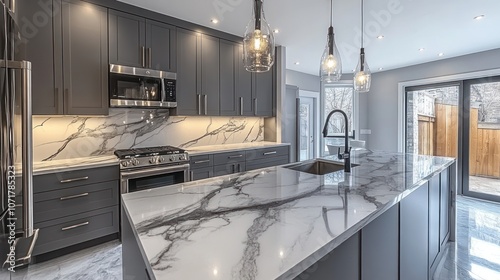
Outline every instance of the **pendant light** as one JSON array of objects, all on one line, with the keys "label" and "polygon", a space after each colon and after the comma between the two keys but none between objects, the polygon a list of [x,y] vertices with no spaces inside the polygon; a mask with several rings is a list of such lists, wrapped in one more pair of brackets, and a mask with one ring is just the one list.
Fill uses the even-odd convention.
[{"label": "pendant light", "polygon": [[331,0],[331,14],[330,18],[331,22],[330,26],[328,29],[327,45],[321,59],[320,72],[321,81],[324,83],[331,83],[340,80],[342,73],[342,64],[340,54],[334,40],[333,19],[333,0]]},{"label": "pendant light", "polygon": [[360,56],[360,60],[355,71],[354,80],[354,90],[359,93],[364,93],[369,92],[371,84],[371,73],[369,68],[365,57],[364,42],[364,4],[364,0],[361,0],[361,43]]},{"label": "pendant light", "polygon": [[252,18],[247,26],[243,41],[244,53],[244,66],[247,71],[252,72],[265,72],[270,70],[274,63],[275,49],[275,44],[273,32],[271,31],[270,27],[265,19],[263,8],[263,0],[255,0]]}]

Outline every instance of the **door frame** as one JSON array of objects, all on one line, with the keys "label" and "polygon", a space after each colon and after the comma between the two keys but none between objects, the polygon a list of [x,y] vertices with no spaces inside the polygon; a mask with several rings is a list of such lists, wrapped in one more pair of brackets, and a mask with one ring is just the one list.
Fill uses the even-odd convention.
[{"label": "door frame", "polygon": [[[320,133],[319,135],[320,129],[320,94],[319,92],[303,90],[299,89],[299,94],[298,98],[312,98],[313,100],[314,106],[313,110],[314,114],[314,130],[313,137],[314,135],[313,154],[313,158],[317,158],[319,155],[320,150],[319,148],[321,143],[320,138]],[[298,130],[297,133],[301,133]],[[301,143],[297,143],[298,146]]]}]

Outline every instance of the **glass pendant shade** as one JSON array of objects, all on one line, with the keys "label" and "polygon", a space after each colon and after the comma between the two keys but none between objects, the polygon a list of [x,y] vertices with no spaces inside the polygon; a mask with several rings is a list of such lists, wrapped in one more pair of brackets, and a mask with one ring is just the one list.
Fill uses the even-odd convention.
[{"label": "glass pendant shade", "polygon": [[321,59],[320,70],[320,75],[322,83],[332,83],[340,80],[342,73],[342,64],[340,54],[334,40],[333,28],[334,27],[330,26],[328,34],[328,41],[325,50]]},{"label": "glass pendant shade", "polygon": [[265,19],[262,0],[255,0],[252,18],[247,26],[243,41],[244,53],[244,66],[247,71],[254,72],[265,72],[270,70],[274,63],[275,51],[275,44],[273,32]]},{"label": "glass pendant shade", "polygon": [[356,92],[363,93],[369,92],[371,84],[371,72],[368,65],[365,57],[364,48],[362,48],[361,51],[360,56],[360,60],[355,71],[354,82],[354,89]]}]

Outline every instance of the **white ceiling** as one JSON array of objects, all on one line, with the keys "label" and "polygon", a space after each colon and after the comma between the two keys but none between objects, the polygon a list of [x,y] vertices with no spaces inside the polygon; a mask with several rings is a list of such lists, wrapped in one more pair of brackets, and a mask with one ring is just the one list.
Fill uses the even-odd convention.
[{"label": "white ceiling", "polygon": [[[365,45],[368,63],[373,72],[391,69],[478,52],[500,47],[500,0],[365,0]],[[281,30],[276,36],[276,43],[287,47],[287,69],[318,75],[320,58],[326,45],[326,38],[329,22],[330,0],[264,0],[264,8],[266,17],[271,27]],[[242,36],[251,15],[253,0],[119,0],[130,4],[233,34]],[[334,24],[336,41],[341,53],[344,74],[351,72],[357,65],[360,42],[360,14],[361,0],[334,0]],[[478,21],[473,19],[476,15],[486,15],[484,19]],[[219,20],[218,24],[211,24],[212,17]],[[389,16],[381,20],[376,14]],[[377,35],[385,35],[384,40],[377,39]],[[426,48],[422,53],[418,48]],[[437,56],[442,52],[444,56]]]}]

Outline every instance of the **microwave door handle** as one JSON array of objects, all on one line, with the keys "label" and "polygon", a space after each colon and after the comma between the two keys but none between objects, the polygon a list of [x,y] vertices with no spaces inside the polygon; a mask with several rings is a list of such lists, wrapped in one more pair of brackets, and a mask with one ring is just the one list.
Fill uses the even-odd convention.
[{"label": "microwave door handle", "polygon": [[165,81],[162,77],[160,80],[161,88],[161,98],[160,102],[165,102],[167,101],[166,94],[165,85]]}]

